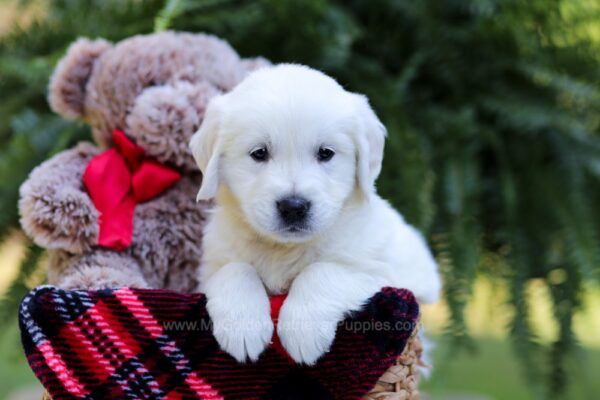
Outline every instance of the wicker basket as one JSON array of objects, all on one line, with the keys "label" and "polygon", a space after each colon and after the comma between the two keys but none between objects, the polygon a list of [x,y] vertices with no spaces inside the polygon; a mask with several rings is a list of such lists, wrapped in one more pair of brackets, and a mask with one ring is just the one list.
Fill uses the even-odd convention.
[{"label": "wicker basket", "polygon": [[[420,396],[418,388],[419,374],[419,367],[427,367],[422,358],[423,348],[422,343],[419,337],[415,332],[408,342],[401,356],[397,359],[396,363],[387,370],[381,377],[370,393],[363,398],[363,400],[419,400]],[[42,395],[42,400],[52,400],[47,392]]]},{"label": "wicker basket", "polygon": [[391,366],[380,378],[370,393],[363,398],[363,400],[416,400],[420,399],[420,394],[418,389],[419,377],[419,367],[430,368],[422,359],[423,351],[423,346],[420,338],[416,331],[409,340],[402,354],[396,361],[395,365]]}]

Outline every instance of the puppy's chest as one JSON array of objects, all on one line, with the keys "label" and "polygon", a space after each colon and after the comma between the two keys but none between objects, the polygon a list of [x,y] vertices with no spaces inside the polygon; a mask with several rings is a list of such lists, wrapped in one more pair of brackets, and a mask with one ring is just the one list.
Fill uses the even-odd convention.
[{"label": "puppy's chest", "polygon": [[306,267],[316,261],[319,253],[317,249],[295,248],[293,249],[279,249],[276,251],[266,249],[262,249],[254,254],[248,254],[249,258],[249,263],[254,266],[269,292],[272,294],[286,293],[293,281]]}]

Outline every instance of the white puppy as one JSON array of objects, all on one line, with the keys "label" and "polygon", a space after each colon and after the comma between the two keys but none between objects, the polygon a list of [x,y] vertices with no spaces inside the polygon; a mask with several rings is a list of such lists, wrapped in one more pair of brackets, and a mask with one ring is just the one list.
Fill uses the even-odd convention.
[{"label": "white puppy", "polygon": [[216,205],[204,232],[204,256],[200,270],[201,291],[206,294],[208,311],[214,323],[213,332],[222,348],[240,361],[256,360],[271,340],[273,328],[269,313],[269,294],[289,292],[279,316],[278,334],[283,345],[295,361],[312,364],[329,348],[334,338],[337,325],[348,311],[356,310],[384,285],[411,289],[421,302],[434,302],[439,298],[440,280],[435,262],[421,235],[375,193],[374,183],[381,169],[385,130],[364,96],[347,92],[333,79],[315,70],[300,65],[280,65],[255,71],[229,93],[213,99],[208,106],[203,124],[191,141],[191,150],[204,176],[198,199],[215,198]]}]

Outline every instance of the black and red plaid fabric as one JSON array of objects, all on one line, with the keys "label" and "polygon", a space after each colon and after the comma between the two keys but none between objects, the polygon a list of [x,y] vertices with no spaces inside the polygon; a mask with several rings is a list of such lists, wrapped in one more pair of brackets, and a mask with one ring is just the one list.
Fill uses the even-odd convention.
[{"label": "black and red plaid fabric", "polygon": [[20,322],[23,346],[30,366],[54,400],[71,399],[290,399],[358,399],[365,395],[402,351],[415,326],[418,316],[418,306],[411,292],[401,289],[385,288],[370,299],[362,311],[353,313],[338,327],[336,339],[331,349],[312,367],[295,365],[279,346],[270,346],[256,363],[240,364],[220,349],[211,333],[210,320],[205,307],[205,297],[200,294],[183,294],[164,290],[122,289],[95,291],[66,291],[50,286],[42,286],[32,291],[21,303]]}]

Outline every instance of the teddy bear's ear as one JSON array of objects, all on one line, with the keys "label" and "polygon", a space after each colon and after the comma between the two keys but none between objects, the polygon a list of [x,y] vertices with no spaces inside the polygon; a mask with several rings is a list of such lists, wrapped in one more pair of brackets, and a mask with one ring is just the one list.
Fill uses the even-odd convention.
[{"label": "teddy bear's ear", "polygon": [[94,64],[100,55],[113,46],[107,41],[102,39],[92,40],[81,38],[71,44],[66,54],[60,61],[56,67],[51,77],[49,87],[49,102],[52,109],[59,114],[68,119],[76,119],[82,117],[84,113],[84,106],[86,85],[91,75]]},{"label": "teddy bear's ear", "polygon": [[256,70],[267,67],[271,67],[272,63],[268,60],[262,57],[257,57],[255,58],[250,58],[242,59],[241,62],[242,68],[246,75]]}]

